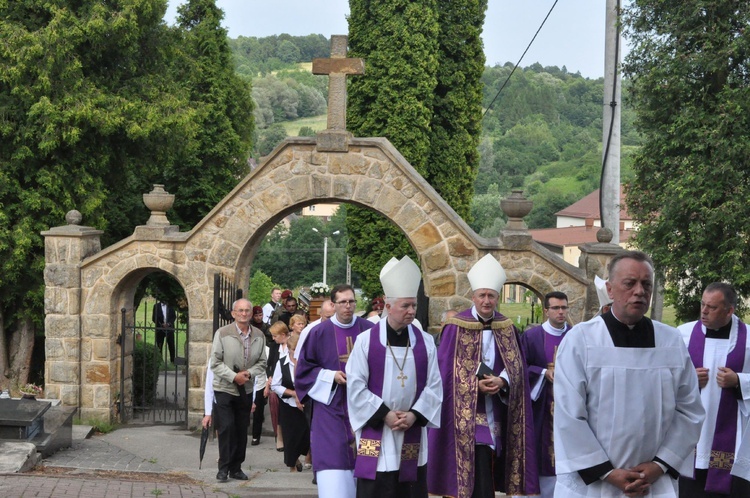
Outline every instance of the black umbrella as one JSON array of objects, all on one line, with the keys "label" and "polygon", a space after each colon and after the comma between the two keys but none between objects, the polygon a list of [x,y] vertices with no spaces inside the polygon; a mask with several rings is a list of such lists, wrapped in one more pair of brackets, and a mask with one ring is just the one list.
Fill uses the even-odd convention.
[{"label": "black umbrella", "polygon": [[213,429],[209,424],[209,427],[203,427],[202,429],[200,445],[199,454],[199,469],[201,469],[202,463],[206,448],[206,444]]}]

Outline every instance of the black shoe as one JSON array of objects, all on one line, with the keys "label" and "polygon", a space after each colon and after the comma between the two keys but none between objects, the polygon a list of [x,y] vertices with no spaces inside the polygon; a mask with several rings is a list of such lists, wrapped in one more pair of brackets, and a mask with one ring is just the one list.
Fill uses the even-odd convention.
[{"label": "black shoe", "polygon": [[222,482],[228,482],[228,475],[226,471],[219,471],[216,476],[217,481]]},{"label": "black shoe", "polygon": [[297,461],[295,465],[297,472],[302,472],[303,468],[303,466],[301,462],[299,461]]},{"label": "black shoe", "polygon": [[248,480],[248,476],[241,470],[239,470],[235,472],[231,472],[229,475],[232,479],[241,480]]},{"label": "black shoe", "polygon": [[252,446],[256,446],[260,444],[259,438],[257,439],[252,439],[251,444]]},{"label": "black shoe", "polygon": [[317,485],[317,481],[315,473],[312,480],[312,484]]},{"label": "black shoe", "polygon": [[280,447],[282,448],[277,448],[277,452],[282,452],[284,451],[284,447]]}]

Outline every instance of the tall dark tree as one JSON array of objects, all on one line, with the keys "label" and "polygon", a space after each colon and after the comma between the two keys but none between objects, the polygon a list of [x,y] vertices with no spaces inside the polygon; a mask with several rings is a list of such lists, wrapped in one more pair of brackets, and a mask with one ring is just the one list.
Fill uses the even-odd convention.
[{"label": "tall dark tree", "polygon": [[206,215],[237,183],[249,171],[248,162],[254,125],[253,108],[250,85],[235,73],[226,29],[221,26],[223,11],[216,7],[216,0],[190,0],[178,7],[177,21],[180,52],[173,64],[176,80],[185,86],[191,106],[196,113],[192,122],[196,135],[192,150],[188,149],[180,161],[176,161],[164,171],[164,181],[170,192],[176,194],[174,222],[190,228]]},{"label": "tall dark tree", "polygon": [[632,47],[625,64],[626,73],[632,80],[631,95],[637,114],[637,124],[644,137],[644,144],[634,161],[635,179],[628,191],[629,211],[638,223],[637,243],[654,258],[657,271],[664,276],[669,294],[681,320],[696,319],[702,290],[709,282],[722,280],[732,283],[742,295],[750,293],[750,253],[747,248],[750,237],[750,109],[750,0],[637,0],[625,11],[624,22]]},{"label": "tall dark tree", "polygon": [[[31,0],[0,3],[0,146],[0,378],[0,384],[7,386],[11,377],[15,383],[26,383],[34,334],[43,324],[43,283],[44,249],[40,232],[63,223],[66,211],[76,208],[84,214],[84,223],[116,233],[122,228],[123,219],[115,214],[128,208],[110,203],[113,190],[124,194],[140,178],[153,178],[154,167],[178,152],[193,114],[177,85],[163,71],[171,42],[169,31],[163,21],[167,0],[133,0],[109,4],[97,1],[55,2]],[[130,219],[130,232],[138,219]]]},{"label": "tall dark tree", "polygon": [[192,2],[181,10],[182,25],[171,29],[163,22],[167,0],[127,0],[110,3],[92,0],[54,1],[31,0],[22,2],[0,2],[0,137],[0,367],[0,385],[26,382],[34,334],[43,328],[44,242],[39,232],[63,223],[66,211],[77,208],[84,216],[84,223],[104,230],[103,246],[122,238],[149,217],[140,197],[155,183],[164,183],[178,196],[178,221],[190,226],[233,186],[244,167],[252,126],[252,108],[247,86],[234,82],[225,33],[216,28],[221,18],[212,1]]},{"label": "tall dark tree", "polygon": [[[366,75],[350,79],[347,117],[348,129],[358,136],[382,136],[387,138],[422,176],[428,177],[433,96],[437,85],[438,47],[439,26],[435,0],[412,1],[406,0],[351,0],[350,5],[349,30],[350,56],[366,58]],[[402,233],[390,223],[372,211],[352,206],[347,210],[347,225],[349,232],[349,250],[352,266],[363,277],[363,289],[370,295],[378,293],[380,268],[393,256],[413,255],[413,251]]]},{"label": "tall dark tree", "polygon": [[430,151],[425,178],[464,220],[470,221],[474,183],[479,167],[479,154],[478,149],[481,131],[482,97],[482,77],[485,59],[481,37],[488,0],[454,0],[436,3],[440,28],[437,79],[432,105],[433,113],[431,124]]}]

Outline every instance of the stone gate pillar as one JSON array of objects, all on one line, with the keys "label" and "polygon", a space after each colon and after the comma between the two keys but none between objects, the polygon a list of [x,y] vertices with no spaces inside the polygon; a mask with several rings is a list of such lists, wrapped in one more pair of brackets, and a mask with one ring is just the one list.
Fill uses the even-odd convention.
[{"label": "stone gate pillar", "polygon": [[100,251],[100,237],[103,232],[90,227],[80,226],[82,216],[80,212],[73,210],[66,214],[67,225],[52,228],[41,233],[45,238],[45,268],[44,272],[45,288],[44,302],[45,314],[45,394],[47,398],[60,399],[63,406],[81,407],[81,279],[80,264],[85,258]]},{"label": "stone gate pillar", "polygon": [[579,267],[586,271],[586,276],[589,282],[587,292],[587,296],[584,315],[584,319],[588,320],[596,314],[599,308],[599,303],[594,280],[596,275],[604,279],[608,278],[607,269],[610,260],[618,253],[625,250],[618,245],[610,243],[612,236],[611,230],[607,228],[603,228],[597,231],[597,243],[589,243],[579,246],[581,253],[579,260]]}]

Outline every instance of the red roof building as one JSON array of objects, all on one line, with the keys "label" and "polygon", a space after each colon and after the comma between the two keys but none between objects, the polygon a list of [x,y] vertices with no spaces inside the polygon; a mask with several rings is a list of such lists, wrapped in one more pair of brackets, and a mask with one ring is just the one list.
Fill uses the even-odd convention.
[{"label": "red roof building", "polygon": [[[601,225],[601,219],[599,207],[599,189],[571,205],[556,213],[557,220],[556,224],[557,228],[539,229],[528,230],[534,240],[558,255],[570,264],[577,266],[580,253],[578,246],[587,243],[597,243],[596,234]],[[633,221],[624,207],[625,203],[625,195],[621,187],[620,197],[622,208],[620,212],[620,247],[629,248],[629,241],[634,232],[633,227]]]},{"label": "red roof building", "polygon": [[[573,226],[586,226],[586,220],[593,220],[594,226],[601,227],[601,216],[599,206],[599,188],[585,197],[556,213],[557,221],[556,225],[558,229]],[[621,205],[620,214],[620,219],[621,229],[628,230],[633,229],[633,221],[626,209],[625,204],[626,197],[623,189],[621,185],[620,190],[620,201]]]}]

